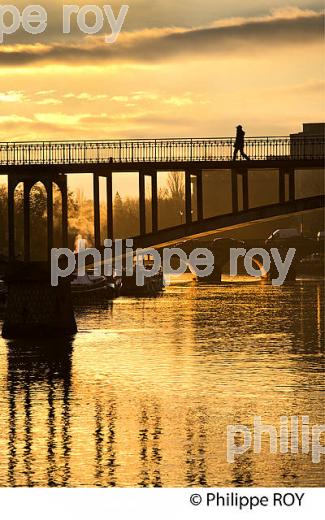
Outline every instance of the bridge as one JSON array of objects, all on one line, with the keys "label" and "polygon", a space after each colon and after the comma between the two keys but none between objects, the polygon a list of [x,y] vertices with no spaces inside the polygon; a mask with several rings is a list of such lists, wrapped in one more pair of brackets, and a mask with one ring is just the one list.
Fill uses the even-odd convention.
[{"label": "bridge", "polygon": [[[323,175],[324,159],[324,136],[305,136],[299,134],[289,137],[259,137],[246,139],[245,152],[251,157],[249,161],[233,160],[234,138],[113,140],[104,141],[0,143],[0,174],[8,177],[8,254],[11,271],[7,278],[9,287],[7,312],[3,334],[7,337],[28,334],[73,334],[76,328],[66,283],[57,288],[50,287],[48,266],[41,270],[31,262],[31,221],[30,192],[35,183],[41,182],[45,186],[47,197],[47,254],[49,260],[54,241],[54,184],[61,191],[61,247],[68,247],[68,176],[72,174],[91,173],[93,177],[94,231],[94,241],[97,249],[102,249],[104,239],[114,239],[113,173],[136,172],[138,176],[139,214],[139,234],[133,237],[135,247],[161,246],[176,243],[186,239],[203,238],[220,230],[231,229],[251,223],[324,207],[324,187],[311,193],[309,189],[314,172]],[[185,197],[184,223],[163,229],[159,226],[158,181],[160,172],[180,171],[184,173]],[[15,268],[17,257],[15,246],[15,190],[21,182],[23,186],[24,251],[19,267]],[[107,220],[107,236],[101,236],[100,177],[106,178]],[[229,203],[226,211],[207,211],[206,192],[212,201],[217,189]],[[267,203],[257,203],[250,195],[254,189],[268,195],[270,181],[273,185],[273,198],[267,197]],[[307,181],[307,194],[298,193],[297,179],[301,178],[301,171]],[[146,178],[150,179],[150,225],[148,228],[148,199],[146,191]],[[206,185],[206,174],[212,175],[215,189]],[[227,178],[226,184],[221,186],[219,181],[221,174]]]},{"label": "bridge", "polygon": [[[14,196],[17,185],[23,182],[24,190],[24,262],[30,262],[30,190],[35,183],[43,182],[47,193],[48,255],[53,247],[53,183],[59,187],[62,197],[62,246],[68,247],[68,199],[67,176],[72,173],[93,173],[94,227],[95,246],[100,249],[104,238],[114,239],[113,226],[113,199],[112,178],[113,172],[138,172],[139,182],[139,236],[134,237],[137,246],[153,246],[180,240],[185,237],[195,237],[212,233],[216,231],[292,213],[324,207],[323,193],[301,198],[296,196],[296,171],[303,169],[318,169],[324,166],[324,137],[298,135],[289,137],[258,137],[246,139],[245,150],[251,161],[233,161],[234,138],[155,139],[55,142],[16,142],[0,143],[0,174],[8,175],[8,225],[9,259],[15,260],[15,205]],[[158,208],[158,174],[164,171],[185,171],[185,223],[162,231],[159,227]],[[231,208],[223,215],[206,217],[204,197],[203,173],[212,170],[217,177],[219,170],[226,170],[229,174],[229,184],[231,192]],[[249,193],[254,181],[250,180],[254,173],[263,170],[273,172],[278,186],[278,197],[270,204],[254,207],[249,199]],[[100,196],[99,181],[100,177],[106,178],[107,213],[107,237],[101,237],[100,226]],[[148,176],[151,180],[151,229],[146,228],[146,197],[145,180]]]}]

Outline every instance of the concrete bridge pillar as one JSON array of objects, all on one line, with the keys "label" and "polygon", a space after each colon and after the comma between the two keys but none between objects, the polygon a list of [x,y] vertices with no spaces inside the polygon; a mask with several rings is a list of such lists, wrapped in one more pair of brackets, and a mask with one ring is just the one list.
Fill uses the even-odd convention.
[{"label": "concrete bridge pillar", "polygon": [[15,259],[15,203],[14,201],[15,189],[17,185],[17,181],[12,179],[11,176],[8,176],[8,240],[9,260],[12,261]]},{"label": "concrete bridge pillar", "polygon": [[53,182],[55,182],[61,191],[62,199],[62,247],[68,247],[68,201],[67,176],[59,173],[44,178],[34,175],[27,176],[23,174],[15,173],[8,176],[8,224],[9,258],[11,262],[15,261],[16,256],[15,243],[15,190],[21,182],[23,185],[23,206],[24,228],[24,262],[31,262],[31,218],[30,195],[32,187],[39,182],[43,184],[46,190],[47,202],[47,244],[48,260],[50,257],[50,252],[53,247],[54,217]]},{"label": "concrete bridge pillar", "polygon": [[94,228],[95,246],[98,250],[100,248],[101,244],[101,240],[100,217],[100,200],[99,181],[99,177],[98,173],[93,173],[93,192],[94,214]]},{"label": "concrete bridge pillar", "polygon": [[238,201],[238,172],[237,168],[232,168],[231,172],[232,184],[232,210],[234,214],[238,213],[239,206]]},{"label": "concrete bridge pillar", "polygon": [[185,171],[185,220],[186,224],[191,225],[192,222],[195,221],[201,222],[204,218],[203,193],[203,170],[191,167]]},{"label": "concrete bridge pillar", "polygon": [[146,177],[149,177],[151,180],[151,231],[155,234],[158,230],[158,175],[156,170],[151,168],[145,167],[147,168],[142,168],[139,172],[139,205],[140,227],[140,235],[143,236],[149,232],[149,229],[147,229],[146,198]]},{"label": "concrete bridge pillar", "polygon": [[51,287],[49,264],[39,263],[13,263],[10,267],[6,277],[8,288],[8,298],[2,334],[5,339],[12,339],[20,337],[57,337],[73,335],[77,332],[77,328],[74,316],[71,297],[70,280],[66,279],[60,280],[58,287]]},{"label": "concrete bridge pillar", "polygon": [[156,171],[151,174],[152,183],[152,232],[154,233],[158,231],[158,178],[157,171]]},{"label": "concrete bridge pillar", "polygon": [[65,174],[60,181],[59,185],[61,190],[62,202],[62,247],[68,247],[68,194],[67,181],[67,177]]},{"label": "concrete bridge pillar", "polygon": [[296,189],[295,184],[295,169],[289,166],[284,167],[279,167],[279,203],[284,203],[288,201],[292,202],[295,201],[295,193]]},{"label": "concrete bridge pillar", "polygon": [[107,239],[109,239],[113,240],[114,233],[113,218],[113,188],[112,171],[108,171],[106,178],[107,210]]},{"label": "concrete bridge pillar", "polygon": [[[231,168],[232,200],[232,213],[237,214],[239,210],[247,211],[249,208],[249,181],[248,168],[243,166],[241,161]],[[238,180],[241,180],[241,187],[242,185],[241,194],[240,192],[238,184]]]},{"label": "concrete bridge pillar", "polygon": [[52,180],[46,180],[44,183],[46,189],[47,195],[47,258],[50,263],[51,256],[51,251],[53,247],[54,239],[54,221],[53,198],[53,185]]},{"label": "concrete bridge pillar", "polygon": [[288,170],[289,180],[289,201],[293,202],[294,200],[295,202],[295,170],[296,169],[292,168]]},{"label": "concrete bridge pillar", "polygon": [[186,224],[190,225],[192,222],[192,203],[191,182],[191,171],[187,170],[185,173],[185,210]]},{"label": "concrete bridge pillar", "polygon": [[24,207],[24,261],[29,263],[30,259],[31,250],[30,243],[30,191],[32,187],[33,182],[24,181],[23,195],[24,197],[23,201]]},{"label": "concrete bridge pillar", "polygon": [[202,170],[196,173],[196,184],[197,204],[197,219],[199,222],[203,220],[204,216],[203,203],[203,174]]},{"label": "concrete bridge pillar", "polygon": [[146,233],[146,204],[145,183],[145,174],[142,170],[139,173],[139,205],[140,227],[140,235],[145,235]]},{"label": "concrete bridge pillar", "polygon": [[286,180],[286,171],[284,168],[280,168],[279,171],[279,202],[280,204],[285,202],[286,200],[286,186],[285,188]]},{"label": "concrete bridge pillar", "polygon": [[248,169],[246,168],[241,170],[242,180],[243,203],[243,210],[246,211],[249,209],[249,188]]}]

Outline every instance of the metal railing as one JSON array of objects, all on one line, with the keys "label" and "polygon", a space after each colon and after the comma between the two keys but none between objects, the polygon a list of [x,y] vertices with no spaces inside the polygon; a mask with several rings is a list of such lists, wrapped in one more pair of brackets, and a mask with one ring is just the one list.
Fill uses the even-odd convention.
[{"label": "metal railing", "polygon": [[[57,142],[53,141],[39,142],[14,142],[0,143],[0,165],[58,164],[130,163],[159,162],[214,161],[229,161],[233,159],[234,143],[234,138],[178,138],[176,139],[148,139],[126,140],[90,141],[66,141]],[[324,137],[265,137],[247,138],[245,142],[245,152],[252,160],[305,159],[324,159]]]}]

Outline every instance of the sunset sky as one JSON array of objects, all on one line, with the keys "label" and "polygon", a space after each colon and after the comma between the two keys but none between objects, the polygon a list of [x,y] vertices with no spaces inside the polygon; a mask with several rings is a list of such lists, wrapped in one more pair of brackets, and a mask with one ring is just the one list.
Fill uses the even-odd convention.
[{"label": "sunset sky", "polygon": [[[96,36],[85,36],[73,25],[73,34],[62,35],[62,2],[39,2],[48,10],[48,27],[43,35],[31,36],[21,31],[5,38],[4,44],[0,45],[0,140],[63,139],[94,139],[139,137],[216,136],[233,135],[235,125],[243,123],[249,135],[284,135],[299,130],[302,122],[324,121],[323,2],[318,0],[282,1],[249,0],[245,2],[206,0],[131,0],[123,31],[115,44],[105,44],[104,35],[110,32],[107,22],[103,33]],[[111,4],[117,14],[122,3],[115,0]],[[23,7],[29,4],[16,0],[15,5]],[[98,2],[99,7],[108,2]]]}]

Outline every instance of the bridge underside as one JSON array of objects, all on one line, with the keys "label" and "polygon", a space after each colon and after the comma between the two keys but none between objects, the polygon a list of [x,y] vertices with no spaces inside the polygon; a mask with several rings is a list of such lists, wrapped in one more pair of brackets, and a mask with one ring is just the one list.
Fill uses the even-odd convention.
[{"label": "bridge underside", "polygon": [[168,171],[207,170],[219,170],[237,168],[262,169],[286,169],[291,168],[295,169],[302,168],[322,168],[324,165],[324,159],[312,159],[308,158],[304,159],[279,159],[273,158],[271,159],[246,161],[242,160],[235,161],[223,160],[177,161],[158,161],[160,162],[148,161],[102,162],[91,161],[84,163],[68,163],[44,164],[40,163],[19,165],[20,164],[0,164],[0,175],[13,174],[33,176],[39,171],[44,175],[52,175],[74,173],[92,173],[95,169],[97,174],[104,174],[108,171],[121,172],[137,172],[141,171],[152,172]]},{"label": "bridge underside", "polygon": [[[47,194],[47,256],[49,260],[54,241],[53,208],[53,187],[55,183],[62,194],[62,221],[61,225],[62,247],[74,247],[69,237],[68,192],[67,178],[69,174],[91,173],[93,177],[93,214],[94,244],[97,249],[103,247],[104,239],[115,239],[114,226],[114,214],[113,173],[137,172],[139,184],[139,235],[133,238],[135,247],[149,247],[175,243],[182,240],[206,236],[217,232],[296,213],[318,209],[324,207],[323,189],[307,193],[314,196],[302,197],[297,188],[297,179],[299,170],[306,171],[323,169],[324,163],[322,158],[302,158],[298,159],[278,158],[274,158],[247,161],[211,160],[120,162],[116,161],[98,162],[42,164],[0,164],[0,174],[8,175],[8,239],[9,259],[14,260],[17,256],[15,245],[15,191],[18,184],[23,182],[24,252],[23,261],[31,262],[31,212],[29,196],[33,184],[40,181],[44,184]],[[158,182],[159,173],[165,171],[169,172],[178,171],[184,172],[184,210],[181,215],[185,223],[164,229],[159,226],[158,204],[159,200]],[[250,195],[252,188],[267,193],[270,187],[261,181],[260,171],[269,171],[272,176],[274,196],[265,200],[257,205]],[[105,178],[107,205],[107,236],[103,237],[101,231],[101,209],[100,178]],[[222,169],[227,171],[227,208],[223,208],[217,216],[210,216],[218,213],[215,202],[216,194],[225,199],[226,194],[218,176]],[[207,211],[207,205],[204,191],[206,187],[204,178],[205,172],[212,172],[215,183],[208,190],[213,203],[213,212]],[[149,207],[145,186],[147,177],[150,177],[150,205]],[[255,177],[251,177],[251,173],[258,173]],[[151,222],[149,230],[147,216]]]}]

